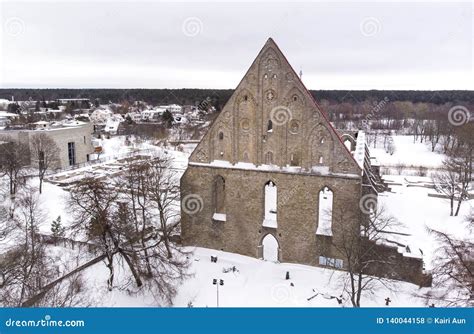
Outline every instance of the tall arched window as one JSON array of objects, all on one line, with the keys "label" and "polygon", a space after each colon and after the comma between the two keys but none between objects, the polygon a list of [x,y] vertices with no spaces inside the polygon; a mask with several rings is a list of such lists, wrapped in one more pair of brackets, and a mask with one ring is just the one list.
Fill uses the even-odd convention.
[{"label": "tall arched window", "polygon": [[325,186],[319,193],[319,197],[318,220],[318,225],[317,229],[316,234],[321,235],[332,236],[332,222],[333,200],[333,193],[329,187]]},{"label": "tall arched window", "polygon": [[277,186],[271,180],[265,184],[264,191],[265,203],[264,208],[264,217],[263,226],[273,228],[277,228]]},{"label": "tall arched window", "polygon": [[225,195],[225,180],[222,176],[218,175],[214,180],[213,190],[214,204],[214,211],[213,220],[219,220],[226,221]]}]

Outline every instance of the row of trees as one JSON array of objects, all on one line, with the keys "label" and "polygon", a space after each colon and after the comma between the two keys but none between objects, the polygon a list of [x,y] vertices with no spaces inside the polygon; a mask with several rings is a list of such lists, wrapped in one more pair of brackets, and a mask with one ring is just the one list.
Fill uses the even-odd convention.
[{"label": "row of trees", "polygon": [[[5,178],[1,188],[8,199],[0,204],[0,239],[5,247],[0,248],[0,304],[6,306],[36,305],[59,306],[87,305],[88,301],[82,276],[84,262],[95,264],[95,258],[104,262],[108,270],[107,283],[108,290],[125,289],[131,293],[148,293],[155,297],[157,304],[171,304],[178,285],[187,277],[188,254],[176,245],[176,237],[179,233],[179,192],[176,188],[177,179],[168,157],[155,156],[141,159],[130,159],[121,175],[113,179],[101,179],[86,177],[71,188],[68,203],[73,215],[74,223],[66,228],[61,225],[59,218],[52,223],[53,241],[66,236],[74,240],[78,238],[93,246],[95,253],[85,253],[70,254],[59,261],[51,255],[46,246],[51,239],[45,239],[38,230],[46,221],[37,189],[31,188],[26,182],[17,184],[15,196],[9,196],[9,181]],[[117,277],[117,271],[126,273]]]},{"label": "row of trees", "polygon": [[[66,98],[89,98],[93,100],[98,99],[104,103],[109,101],[118,102],[126,99],[130,101],[145,101],[149,103],[157,103],[168,104],[173,103],[182,104],[193,104],[197,101],[202,101],[209,97],[216,102],[215,106],[224,104],[235,90],[229,89],[0,89],[0,98],[10,99],[14,95],[16,100],[25,101],[29,99],[44,101]],[[400,91],[366,90],[355,91],[351,90],[310,90],[311,93],[317,101],[326,100],[334,104],[353,103],[361,101],[380,101],[387,97],[392,101],[409,101],[413,103],[432,103],[437,105],[452,102],[460,103],[474,100],[473,91],[418,91],[412,90]]]}]

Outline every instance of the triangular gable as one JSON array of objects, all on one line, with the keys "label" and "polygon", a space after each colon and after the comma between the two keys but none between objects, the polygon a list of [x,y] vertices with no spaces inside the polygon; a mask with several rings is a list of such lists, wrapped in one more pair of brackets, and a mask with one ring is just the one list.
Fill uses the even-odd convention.
[{"label": "triangular gable", "polygon": [[258,165],[270,165],[282,167],[291,166],[300,167],[305,170],[313,170],[319,172],[360,174],[361,170],[335,130],[274,41],[269,38],[226,104],[190,157],[190,162],[207,164],[217,160],[222,160],[232,164],[240,162]]}]

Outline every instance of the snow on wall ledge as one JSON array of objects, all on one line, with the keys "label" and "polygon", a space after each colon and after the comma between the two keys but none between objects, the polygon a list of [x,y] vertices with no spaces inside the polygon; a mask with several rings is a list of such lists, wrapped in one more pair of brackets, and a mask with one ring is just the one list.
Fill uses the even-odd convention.
[{"label": "snow on wall ledge", "polygon": [[188,166],[212,167],[254,171],[264,171],[284,173],[296,173],[313,175],[330,176],[336,177],[355,178],[359,179],[361,175],[350,173],[335,173],[329,171],[329,167],[321,166],[315,166],[309,171],[301,167],[289,166],[280,167],[275,165],[269,165],[263,164],[258,166],[252,163],[240,162],[233,164],[230,162],[222,160],[215,160],[210,163],[190,162],[189,161]]},{"label": "snow on wall ledge", "polygon": [[212,219],[216,221],[221,221],[225,222],[226,220],[226,214],[220,213],[214,213]]},{"label": "snow on wall ledge", "polygon": [[265,218],[262,225],[264,227],[273,228],[277,228],[277,221],[274,219]]},{"label": "snow on wall ledge", "polygon": [[365,148],[366,142],[365,133],[362,131],[358,131],[357,137],[356,146],[355,150],[353,154],[354,158],[358,164],[361,169],[364,169]]}]

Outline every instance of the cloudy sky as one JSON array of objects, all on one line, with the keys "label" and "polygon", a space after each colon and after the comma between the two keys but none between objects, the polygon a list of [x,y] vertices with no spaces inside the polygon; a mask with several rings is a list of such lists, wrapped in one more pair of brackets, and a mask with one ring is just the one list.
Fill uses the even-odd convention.
[{"label": "cloudy sky", "polygon": [[429,2],[416,3],[311,2],[173,2],[141,1],[37,1],[1,1],[0,6],[1,32],[0,67],[0,87],[143,88],[235,88],[268,37],[273,37],[297,72],[303,70],[303,81],[309,89],[474,89],[472,54],[473,36],[473,10],[471,2],[451,3]]}]

